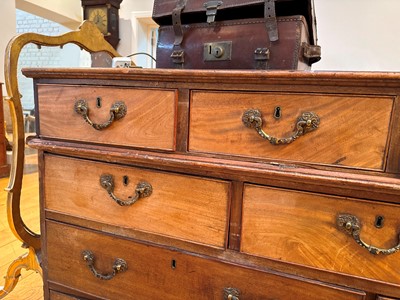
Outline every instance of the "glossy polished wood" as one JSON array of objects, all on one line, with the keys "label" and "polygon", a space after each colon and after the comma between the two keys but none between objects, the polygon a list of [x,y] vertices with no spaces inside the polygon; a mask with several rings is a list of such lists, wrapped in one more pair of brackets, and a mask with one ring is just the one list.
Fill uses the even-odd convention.
[{"label": "glossy polished wood", "polygon": [[[390,119],[394,101],[394,97],[379,97],[343,95],[316,95],[307,93],[301,94],[271,93],[215,92],[193,91],[191,101],[190,122],[189,151],[237,155],[255,158],[281,160],[348,166],[359,168],[382,170],[385,166]],[[317,129],[298,138],[289,145],[273,145],[259,136],[255,130],[245,126],[242,121],[242,116],[245,111],[253,108],[258,110],[262,113],[263,129],[268,134],[278,138],[290,137],[296,129],[295,126],[298,119],[304,112],[314,112],[320,119],[320,123]],[[277,119],[274,115],[275,107],[279,107],[281,116]]]},{"label": "glossy polished wood", "polygon": [[[399,243],[400,225],[400,207],[396,205],[377,203],[355,199],[348,199],[323,195],[276,189],[245,184],[243,200],[243,215],[241,251],[250,254],[297,263],[314,267],[392,283],[400,284],[398,252],[392,255],[373,255],[359,245],[337,225],[337,216],[344,213],[357,216],[361,223],[361,237],[371,245],[383,248],[391,248]],[[380,229],[375,226],[377,216],[381,216],[384,220],[384,225]]]},{"label": "glossy polished wood", "polygon": [[[191,176],[185,176],[172,173],[157,172],[144,169],[122,167],[114,165],[75,159],[52,156],[46,156],[44,162],[45,166],[44,173],[46,178],[44,194],[45,206],[46,211],[54,211],[124,228],[132,228],[137,230],[194,242],[221,248],[225,248],[228,222],[228,201],[229,183],[219,180],[213,180]],[[114,202],[105,190],[100,185],[100,176],[105,173],[110,174],[115,178],[115,195],[124,200],[133,195],[135,187],[138,182],[145,181],[151,184],[153,190],[150,196],[140,199],[131,206],[121,206]],[[124,187],[123,176],[128,176],[128,185]]]},{"label": "glossy polished wood", "polygon": [[[300,299],[364,299],[365,294],[362,292],[325,284],[315,281],[310,281],[297,277],[286,277],[282,274],[275,274],[242,268],[222,262],[219,262],[169,249],[163,249],[144,244],[120,240],[110,236],[104,236],[87,231],[49,221],[46,223],[48,234],[48,249],[49,281],[80,290],[84,284],[86,293],[107,298],[111,295],[113,299],[190,299],[200,297],[206,299],[223,299],[223,289],[230,287],[238,289],[242,298],[247,299],[261,299],[267,296],[273,299],[282,299],[290,295],[295,295]],[[106,281],[95,278],[86,265],[81,256],[84,249],[89,249],[95,254],[97,268],[106,274],[110,269],[113,261],[117,256],[127,261],[128,268],[124,273],[118,274],[113,279]],[[65,253],[60,256],[61,249],[70,249]],[[65,237],[59,242],[59,236]]]},{"label": "glossy polished wood", "polygon": [[[400,285],[396,271],[399,252],[388,256],[374,256],[357,244],[353,238],[337,228],[336,215],[342,213],[352,213],[361,220],[361,238],[373,245],[388,249],[396,244],[400,188],[398,156],[400,75],[395,73],[353,73],[212,71],[196,70],[39,69],[23,71],[34,78],[36,87],[61,87],[123,89],[134,91],[147,90],[151,93],[175,91],[177,104],[175,127],[176,147],[172,150],[104,143],[93,140],[73,140],[66,133],[55,139],[40,135],[29,140],[29,145],[44,152],[41,166],[43,198],[47,206],[43,213],[47,231],[45,261],[47,290],[53,290],[70,295],[92,298],[100,294],[104,298],[117,291],[113,282],[100,290],[95,278],[88,269],[71,271],[67,265],[86,265],[77,254],[89,245],[99,251],[98,269],[107,272],[115,258],[127,253],[128,271],[117,275],[125,283],[135,281],[141,285],[139,296],[147,297],[156,284],[161,293],[154,298],[201,296],[205,298],[220,298],[222,289],[227,286],[240,289],[251,299],[275,298],[284,299],[315,297],[315,290],[323,298],[349,299],[353,297],[370,300],[380,296],[400,298]],[[244,127],[241,119],[243,112],[249,108],[270,109],[276,102],[283,103],[282,119],[274,123],[272,134],[279,136],[292,133],[295,119],[303,108],[322,112],[320,128],[301,137],[287,147],[275,148],[262,140],[262,148],[245,148],[243,144],[261,139],[256,132]],[[99,183],[99,173],[116,172],[119,184],[114,192],[124,198],[132,193],[132,188],[123,188],[121,178],[127,174],[135,182],[142,177],[155,185],[154,193],[159,193],[153,205],[150,197],[142,199],[127,209],[134,211],[136,206],[142,210],[137,220],[130,214],[121,213]],[[378,230],[372,224],[378,215],[384,216],[384,227]],[[38,101],[40,121],[42,104],[51,108],[55,99],[49,97],[43,102]],[[87,273],[94,278],[81,279],[89,282],[78,287],[78,277]],[[55,245],[56,236],[66,239],[64,246]],[[67,258],[58,259],[72,245],[75,254],[68,252]],[[173,271],[170,264],[174,258],[178,267]],[[173,210],[165,209],[165,202],[172,203]],[[155,123],[150,136],[143,135],[143,139],[152,139]],[[267,129],[273,109],[266,118]],[[45,90],[38,88],[38,100]],[[63,98],[61,93],[57,101],[72,101]],[[175,280],[182,282],[179,288],[175,288]],[[130,267],[139,272],[129,273]],[[197,293],[190,295],[192,286]],[[140,264],[148,261],[146,269]]]},{"label": "glossy polished wood", "polygon": [[[115,88],[71,86],[57,86],[39,85],[38,89],[39,95],[39,106],[41,117],[39,121],[40,135],[47,138],[55,138],[118,145],[142,147],[169,150],[174,150],[175,146],[176,109],[177,103],[175,90],[159,90]],[[122,118],[113,122],[108,130],[96,130],[86,123],[82,116],[74,111],[75,102],[82,99],[88,102],[89,116],[94,123],[100,124],[104,123],[110,119],[110,107],[118,101],[123,101],[127,108],[127,114]],[[97,107],[100,100],[101,107]]]}]

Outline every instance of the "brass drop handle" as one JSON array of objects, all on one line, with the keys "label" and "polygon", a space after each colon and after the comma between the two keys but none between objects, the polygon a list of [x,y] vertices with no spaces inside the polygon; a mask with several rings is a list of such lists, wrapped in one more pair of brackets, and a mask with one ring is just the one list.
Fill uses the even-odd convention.
[{"label": "brass drop handle", "polygon": [[357,243],[362,247],[367,249],[371,254],[380,254],[387,255],[392,254],[400,250],[400,234],[399,237],[399,243],[392,248],[388,249],[382,249],[368,244],[363,241],[360,236],[361,228],[361,224],[359,220],[356,216],[349,214],[341,214],[337,216],[337,223],[338,227],[348,234],[352,236]]},{"label": "brass drop handle", "polygon": [[74,109],[77,114],[81,115],[86,122],[95,129],[97,130],[101,130],[108,127],[115,121],[121,119],[125,116],[127,112],[127,108],[124,102],[120,101],[118,101],[113,104],[112,105],[110,109],[110,116],[109,120],[104,123],[100,124],[93,123],[90,119],[89,116],[89,109],[88,104],[86,100],[81,99],[75,102]]},{"label": "brass drop handle", "polygon": [[298,119],[296,125],[296,129],[295,133],[291,136],[287,138],[279,138],[273,137],[264,132],[262,128],[263,123],[262,118],[261,112],[256,109],[250,109],[245,111],[242,117],[242,121],[245,126],[250,128],[254,128],[261,137],[268,140],[272,145],[287,144],[291,143],[301,136],[309,132],[316,130],[319,126],[320,120],[319,116],[313,112],[304,112]]},{"label": "brass drop handle", "polygon": [[224,288],[223,292],[224,296],[224,300],[240,300],[239,298],[240,292],[239,290],[234,288],[228,287],[229,288]]},{"label": "brass drop handle", "polygon": [[94,265],[95,261],[95,257],[93,253],[89,250],[84,250],[82,253],[82,257],[83,259],[86,263],[91,272],[93,273],[95,277],[100,279],[103,280],[109,280],[116,276],[117,273],[121,273],[126,271],[127,269],[127,264],[125,260],[118,258],[115,261],[112,267],[112,272],[107,274],[102,274],[95,269]]},{"label": "brass drop handle", "polygon": [[117,197],[114,193],[114,179],[113,175],[109,174],[102,174],[100,177],[100,185],[107,191],[109,195],[115,202],[121,206],[128,206],[132,205],[138,200],[141,198],[147,197],[151,195],[153,190],[151,184],[147,182],[143,181],[138,183],[135,189],[135,194],[132,196],[128,197],[128,200],[122,200]]}]

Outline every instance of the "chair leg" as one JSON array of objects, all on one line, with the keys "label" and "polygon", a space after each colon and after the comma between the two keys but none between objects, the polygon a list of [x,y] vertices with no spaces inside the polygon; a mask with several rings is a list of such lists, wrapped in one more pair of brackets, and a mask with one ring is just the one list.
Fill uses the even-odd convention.
[{"label": "chair leg", "polygon": [[3,299],[5,297],[14,289],[18,282],[21,275],[21,269],[31,270],[35,271],[41,275],[42,275],[42,270],[39,264],[37,257],[33,248],[29,248],[28,253],[22,255],[12,262],[7,271],[5,279],[5,283],[3,287],[0,286],[0,299]]}]

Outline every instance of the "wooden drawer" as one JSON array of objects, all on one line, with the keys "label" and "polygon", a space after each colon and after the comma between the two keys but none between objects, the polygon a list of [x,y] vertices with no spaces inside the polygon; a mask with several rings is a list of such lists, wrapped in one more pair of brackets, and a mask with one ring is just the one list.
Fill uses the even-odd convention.
[{"label": "wooden drawer", "polygon": [[[224,296],[224,288],[232,288],[239,290],[239,299],[293,299],[294,294],[296,299],[322,299],[326,300],[349,299],[365,299],[365,293],[295,277],[291,278],[249,269],[179,252],[137,243],[107,235],[101,235],[95,232],[59,224],[48,220],[46,226],[47,231],[48,277],[50,284],[55,283],[77,290],[83,290],[87,293],[110,299],[230,299]],[[126,272],[118,273],[110,280],[102,280],[94,276],[87,266],[82,254],[85,249],[91,251],[95,259],[93,265],[97,272],[104,274],[111,273],[112,266],[117,258],[125,260],[127,267]]]},{"label": "wooden drawer", "polygon": [[[43,137],[119,145],[170,150],[175,150],[175,136],[177,99],[175,90],[163,90],[115,88],[91,86],[53,86],[40,84],[38,88],[39,134]],[[76,113],[74,109],[75,103],[81,99],[86,100],[89,111],[88,116],[93,123],[102,124],[110,119],[110,107],[118,101],[124,101],[127,111],[125,116],[118,120],[114,120],[110,126],[100,130],[96,130],[88,124],[80,114]],[[101,107],[97,108],[97,97],[101,97]]]},{"label": "wooden drawer", "polygon": [[[193,91],[191,97],[189,150],[193,152],[215,153],[248,157],[295,161],[331,165],[338,165],[366,169],[383,170],[385,166],[390,121],[394,98],[381,96],[322,95],[316,94],[251,93],[239,92],[215,92]],[[299,137],[290,144],[273,145],[259,135],[255,129],[246,127],[242,121],[243,114],[250,109],[258,109],[262,116],[264,132],[274,137],[281,138],[292,136],[296,130],[297,119],[305,112],[314,112],[319,116],[320,122],[318,128]],[[280,106],[280,119],[273,118],[276,106]]]},{"label": "wooden drawer", "polygon": [[[359,236],[364,241],[372,246],[389,249],[399,244],[400,222],[400,207],[396,205],[314,194],[249,185],[245,185],[243,209],[241,251],[250,254],[309,266],[313,267],[396,284],[400,286],[400,252],[388,255],[378,254],[372,254],[366,249],[362,247],[337,223],[338,217],[347,214],[357,217],[361,228]],[[383,221],[378,221],[378,217],[383,217]],[[382,228],[375,227],[380,224]]]},{"label": "wooden drawer", "polygon": [[[211,180],[192,176],[188,176],[109,164],[77,159],[46,155],[44,162],[44,189],[45,209],[107,224],[128,228],[222,248],[225,247],[227,234],[229,202],[229,193],[230,183],[220,180]],[[133,204],[129,206],[122,206],[116,203],[110,196],[107,190],[101,186],[100,179],[103,174],[111,174],[114,178],[114,188],[113,195],[123,201],[128,201],[128,196],[135,196],[135,190],[139,182],[148,182],[152,187],[152,193],[147,197],[140,198]],[[127,181],[127,186],[124,185],[124,175]]]},{"label": "wooden drawer", "polygon": [[50,300],[79,300],[79,298],[73,296],[67,295],[66,294],[53,291],[50,291],[49,296]]}]

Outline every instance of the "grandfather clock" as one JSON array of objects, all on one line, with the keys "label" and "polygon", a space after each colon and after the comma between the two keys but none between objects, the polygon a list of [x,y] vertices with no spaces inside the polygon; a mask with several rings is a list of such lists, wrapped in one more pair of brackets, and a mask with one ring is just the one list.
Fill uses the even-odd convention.
[{"label": "grandfather clock", "polygon": [[116,48],[119,42],[119,14],[120,4],[123,0],[81,0],[83,9],[83,15],[85,20],[89,20],[93,22],[99,29],[103,33],[106,40],[115,48]]}]

